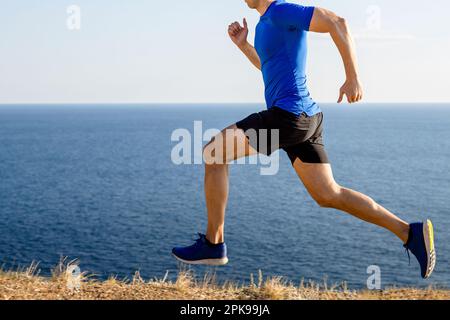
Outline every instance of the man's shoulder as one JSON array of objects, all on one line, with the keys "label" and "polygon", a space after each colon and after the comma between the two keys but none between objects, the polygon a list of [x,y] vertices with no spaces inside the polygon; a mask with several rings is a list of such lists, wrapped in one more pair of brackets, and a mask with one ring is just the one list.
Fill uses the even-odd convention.
[{"label": "man's shoulder", "polygon": [[295,3],[288,2],[282,1],[276,1],[273,6],[274,12],[276,11],[280,11],[293,9],[296,8],[303,7],[302,5]]},{"label": "man's shoulder", "polygon": [[291,3],[283,2],[285,1],[275,1],[274,5],[273,3],[272,13],[278,12],[287,8],[288,8]]},{"label": "man's shoulder", "polygon": [[281,1],[276,1],[276,2],[273,6],[271,13],[272,17],[279,17],[288,14],[297,10],[301,8],[304,8],[304,6],[294,3],[287,2]]},{"label": "man's shoulder", "polygon": [[299,4],[287,2],[279,2],[277,1],[272,9],[270,18],[275,25],[286,26],[293,26],[299,29],[308,30],[314,11],[314,6],[304,6]]}]

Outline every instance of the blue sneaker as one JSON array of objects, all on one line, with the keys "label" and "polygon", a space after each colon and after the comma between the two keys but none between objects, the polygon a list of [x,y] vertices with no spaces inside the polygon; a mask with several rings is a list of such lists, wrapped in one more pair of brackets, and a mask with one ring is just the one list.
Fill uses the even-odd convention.
[{"label": "blue sneaker", "polygon": [[205,235],[200,233],[199,232],[199,237],[193,245],[186,247],[177,247],[173,248],[172,253],[176,259],[180,261],[188,264],[203,265],[210,265],[217,266],[224,265],[228,263],[227,252],[227,248],[225,243],[214,245],[210,244]]},{"label": "blue sneaker", "polygon": [[417,259],[420,265],[421,271],[421,276],[425,279],[429,277],[432,273],[434,269],[436,261],[436,257],[434,245],[434,235],[432,222],[428,220],[424,223],[414,223],[410,225],[409,237],[407,242],[404,246],[407,251],[409,257],[409,251],[411,251]]}]

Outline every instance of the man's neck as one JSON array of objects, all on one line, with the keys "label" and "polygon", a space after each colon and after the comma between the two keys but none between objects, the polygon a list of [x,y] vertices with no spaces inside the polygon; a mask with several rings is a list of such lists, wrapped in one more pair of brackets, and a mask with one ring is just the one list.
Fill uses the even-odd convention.
[{"label": "man's neck", "polygon": [[264,0],[266,1],[262,1],[261,3],[256,9],[262,17],[264,15],[271,4],[277,0]]}]

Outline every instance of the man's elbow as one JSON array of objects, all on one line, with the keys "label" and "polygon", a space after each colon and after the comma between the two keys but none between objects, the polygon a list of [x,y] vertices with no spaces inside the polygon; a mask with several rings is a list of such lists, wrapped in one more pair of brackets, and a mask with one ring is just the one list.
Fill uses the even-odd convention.
[{"label": "man's elbow", "polygon": [[348,24],[347,26],[347,20],[345,18],[338,16],[337,15],[336,21],[336,25],[338,25],[340,27],[347,28]]},{"label": "man's elbow", "polygon": [[345,18],[336,15],[333,19],[332,19],[330,28],[332,32],[335,31],[341,31],[348,30],[348,26],[347,21]]}]

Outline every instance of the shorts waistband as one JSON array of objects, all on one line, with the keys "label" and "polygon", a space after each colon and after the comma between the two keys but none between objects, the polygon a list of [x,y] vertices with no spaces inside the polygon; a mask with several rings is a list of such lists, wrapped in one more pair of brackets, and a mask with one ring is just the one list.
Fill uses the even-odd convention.
[{"label": "shorts waistband", "polygon": [[293,113],[279,107],[275,106],[272,107],[268,109],[275,112],[278,112],[286,116],[292,117],[295,118],[308,117],[307,113],[305,112],[303,112],[299,115]]}]

